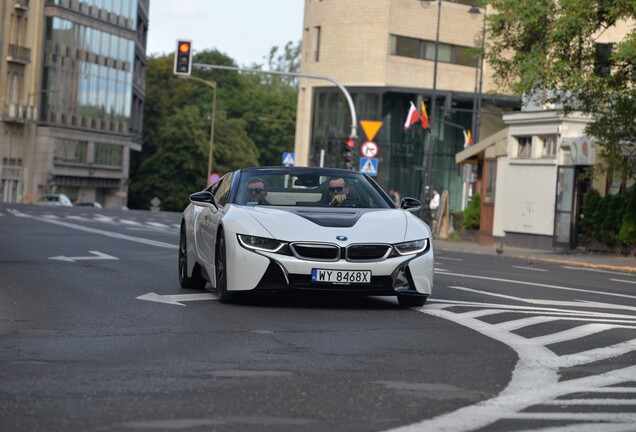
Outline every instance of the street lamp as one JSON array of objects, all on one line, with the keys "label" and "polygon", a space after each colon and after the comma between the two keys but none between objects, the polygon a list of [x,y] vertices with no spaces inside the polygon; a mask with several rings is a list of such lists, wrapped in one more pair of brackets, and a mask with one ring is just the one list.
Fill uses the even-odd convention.
[{"label": "street lamp", "polygon": [[[483,93],[482,94],[483,78],[483,70],[484,56],[482,51],[479,57],[479,77],[478,90],[474,104],[474,113],[473,120],[474,118],[473,131],[473,142],[475,143],[479,142],[481,123],[481,113]],[[483,51],[485,44],[487,11],[485,8],[484,13],[481,39],[480,42],[480,46]],[[474,0],[472,6],[467,12],[476,16],[481,14],[480,9],[476,6],[477,0]]]},{"label": "street lamp", "polygon": [[214,141],[215,119],[216,104],[217,84],[215,81],[209,81],[190,75],[184,78],[191,79],[204,84],[212,88],[213,90],[212,112],[211,116],[211,120],[210,139],[209,148],[208,167],[207,171],[208,181],[212,173],[213,155]]},{"label": "street lamp", "polygon": [[[425,207],[424,213],[430,221],[430,212],[429,205],[431,198],[432,186],[431,188],[432,176],[432,164],[433,152],[436,142],[435,121],[437,106],[436,108],[437,79],[439,44],[440,32],[441,12],[442,0],[438,0],[437,23],[435,44],[434,65],[433,84],[431,100],[431,109],[429,117],[430,121],[429,138],[429,142],[426,160],[425,183],[425,193],[424,197]],[[419,0],[432,2],[434,0]]]}]

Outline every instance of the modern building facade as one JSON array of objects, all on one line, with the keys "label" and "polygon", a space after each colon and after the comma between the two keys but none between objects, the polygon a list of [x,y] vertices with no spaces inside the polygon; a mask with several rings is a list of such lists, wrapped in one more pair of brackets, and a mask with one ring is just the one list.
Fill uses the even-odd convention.
[{"label": "modern building facade", "polygon": [[[471,130],[475,139],[489,135],[503,128],[502,115],[520,107],[520,99],[507,96],[493,96],[489,67],[475,53],[474,48],[483,42],[486,10],[475,7],[473,0],[305,0],[305,9],[301,67],[302,73],[330,77],[340,82],[350,93],[355,104],[358,120],[382,121],[383,125],[374,141],[379,145],[377,179],[382,186],[399,190],[402,196],[411,196],[427,200],[427,186],[440,191],[449,190],[450,211],[463,209],[471,177],[460,171],[453,157],[465,144],[464,132]],[[325,80],[304,78],[299,80],[299,92],[295,151],[297,164],[342,166],[343,144],[351,129],[350,112],[344,97],[337,87]],[[424,101],[434,134],[430,133],[417,124],[405,130],[404,125],[411,101],[419,108]],[[363,131],[359,130],[358,146],[366,140]]]},{"label": "modern building facade", "polygon": [[2,41],[0,50],[0,202],[27,202],[44,193],[64,192],[75,201],[97,201],[109,207],[126,205],[130,151],[140,150],[144,97],[149,0],[2,0],[0,12]]}]

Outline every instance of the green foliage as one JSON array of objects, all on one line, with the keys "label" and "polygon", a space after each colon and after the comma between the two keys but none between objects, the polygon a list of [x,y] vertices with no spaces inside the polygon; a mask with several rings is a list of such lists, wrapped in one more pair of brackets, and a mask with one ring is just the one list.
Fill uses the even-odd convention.
[{"label": "green foliage", "polygon": [[[130,174],[131,179],[128,206],[132,208],[148,208],[155,195],[162,200],[161,209],[181,211],[187,204],[189,194],[206,186],[214,88],[193,79],[181,79],[173,76],[173,54],[147,58],[146,93],[144,112],[144,137],[142,151],[131,153]],[[293,151],[295,129],[297,92],[291,80],[263,78],[271,75],[238,73],[234,71],[199,69],[193,70],[193,75],[209,82],[216,82],[216,108],[213,153],[213,171],[221,174],[244,167],[259,165],[281,165],[283,151]],[[280,55],[277,46],[270,51],[268,62],[271,70],[294,72],[298,67],[300,47],[289,42]],[[235,62],[228,56],[215,50],[206,50],[196,54],[193,59],[194,63],[234,66]]]},{"label": "green foliage", "polygon": [[623,221],[617,237],[618,242],[625,245],[636,245],[636,185],[628,195],[625,203]]},{"label": "green foliage", "polygon": [[535,95],[547,102],[561,104],[565,112],[580,111],[591,116],[592,122],[586,129],[586,133],[595,138],[610,168],[617,170],[626,178],[636,178],[636,121],[636,75],[633,68],[636,55],[636,27],[627,25],[627,36],[612,44],[611,49],[604,52],[598,48],[610,48],[597,45],[599,34],[612,33],[611,26],[622,20],[630,21],[636,18],[636,8],[633,0],[608,1],[604,0],[484,0],[489,6],[485,58],[492,67],[495,81],[503,90],[508,89],[519,95]]},{"label": "green foliage", "polygon": [[594,238],[601,242],[611,246],[617,243],[617,236],[621,226],[624,212],[624,198],[620,195],[607,195],[601,199],[593,217],[597,224],[593,234]]},{"label": "green foliage", "polygon": [[595,189],[590,189],[585,195],[583,201],[582,217],[580,223],[580,227],[584,236],[584,238],[588,240],[592,238],[596,226],[599,226],[600,220],[601,214],[596,212],[596,211],[599,206],[602,199],[599,192]]},{"label": "green foliage", "polygon": [[477,192],[473,196],[471,201],[464,211],[463,220],[463,228],[467,230],[479,229],[480,223],[481,197]]}]

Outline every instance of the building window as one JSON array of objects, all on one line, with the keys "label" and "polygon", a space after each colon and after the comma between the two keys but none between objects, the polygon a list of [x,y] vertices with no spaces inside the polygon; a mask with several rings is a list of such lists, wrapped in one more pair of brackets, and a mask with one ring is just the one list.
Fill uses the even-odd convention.
[{"label": "building window", "polygon": [[76,163],[85,164],[87,161],[87,148],[88,144],[86,141],[82,141],[66,139],[55,139],[54,156],[54,163]]},{"label": "building window", "polygon": [[120,167],[122,166],[123,150],[121,146],[101,143],[95,143],[94,158],[94,163],[97,165],[102,165]]},{"label": "building window", "polygon": [[517,142],[517,158],[531,158],[532,154],[532,136],[517,136],[515,138]]},{"label": "building window", "polygon": [[[405,57],[430,60],[435,61],[435,42],[402,36],[390,35],[390,54]],[[478,56],[472,55],[472,48],[447,44],[445,43],[438,43],[437,61],[441,62],[473,67],[478,67]]]},{"label": "building window", "polygon": [[541,144],[542,152],[541,154],[542,158],[555,158],[557,153],[557,134],[551,135],[546,135],[539,137]]},{"label": "building window", "polygon": [[595,50],[594,55],[594,72],[597,76],[604,77],[609,77],[611,72],[612,65],[611,56],[613,47],[611,43],[596,43],[594,46]]},{"label": "building window", "polygon": [[320,58],[321,37],[321,27],[316,25],[315,30],[315,43],[314,58],[316,62],[318,62]]}]

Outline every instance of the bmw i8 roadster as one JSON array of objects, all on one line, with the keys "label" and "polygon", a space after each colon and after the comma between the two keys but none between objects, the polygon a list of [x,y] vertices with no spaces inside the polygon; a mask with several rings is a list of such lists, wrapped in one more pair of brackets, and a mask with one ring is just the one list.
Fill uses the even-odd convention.
[{"label": "bmw i8 roadster", "polygon": [[254,167],[227,173],[217,182],[189,197],[190,203],[184,211],[181,223],[178,259],[178,274],[181,287],[188,289],[204,289],[208,283],[217,293],[221,302],[229,303],[241,292],[295,290],[336,291],[365,295],[396,296],[401,306],[409,307],[423,306],[432,292],[434,273],[434,256],[431,228],[413,213],[421,209],[421,202],[413,198],[402,198],[399,208],[371,177],[355,171],[312,167]]}]

